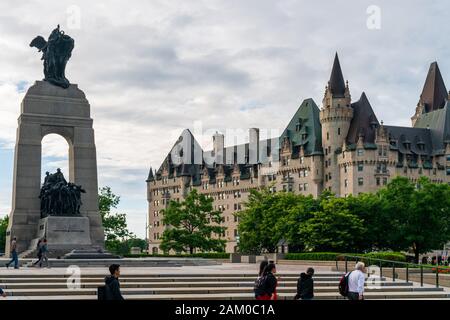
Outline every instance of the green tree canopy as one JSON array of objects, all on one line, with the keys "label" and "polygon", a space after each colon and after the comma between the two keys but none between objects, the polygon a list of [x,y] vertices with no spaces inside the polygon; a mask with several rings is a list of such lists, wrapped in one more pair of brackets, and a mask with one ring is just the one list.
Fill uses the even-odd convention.
[{"label": "green tree canopy", "polygon": [[275,252],[279,241],[283,239],[287,241],[291,251],[312,251],[362,252],[386,250],[414,250],[416,261],[420,254],[435,249],[439,249],[450,240],[450,186],[446,184],[432,183],[428,178],[421,178],[416,184],[403,177],[396,177],[385,187],[374,193],[364,193],[339,199],[328,191],[324,191],[317,199],[287,192],[271,193],[265,189],[251,191],[243,210],[237,213],[239,217],[239,248],[241,252],[256,253],[263,251]]},{"label": "green tree canopy", "polygon": [[196,248],[203,251],[216,251],[220,252],[224,251],[226,241],[221,238],[226,228],[221,226],[223,219],[220,211],[213,210],[213,199],[199,193],[194,188],[187,196],[184,201],[179,202],[171,200],[166,209],[162,210],[164,225],[168,226],[162,236],[162,241],[160,247],[163,251],[175,250],[177,252],[188,252],[192,254]]},{"label": "green tree canopy", "polygon": [[1,250],[5,250],[6,240],[6,233],[9,221],[9,217],[7,214],[6,216],[0,219],[0,248],[3,248]]},{"label": "green tree canopy", "polygon": [[117,249],[124,240],[135,237],[128,229],[126,219],[126,214],[122,213],[112,213],[111,210],[117,207],[121,198],[113,193],[110,187],[106,186],[99,189],[99,210],[102,220],[105,236],[105,245],[108,250],[118,253]]},{"label": "green tree canopy", "polygon": [[419,255],[434,249],[441,249],[450,239],[450,186],[446,184],[440,184],[432,183],[427,177],[421,177],[416,184],[403,177],[398,177],[391,182],[386,188],[381,190],[380,193],[384,201],[384,212],[389,215],[392,222],[395,227],[390,237],[392,246],[397,246],[404,250],[412,249],[415,255],[415,260],[418,261]]},{"label": "green tree canopy", "polygon": [[351,213],[348,207],[348,201],[344,198],[338,198],[332,197],[321,202],[322,210],[318,211],[312,213],[312,217],[299,225],[301,237],[308,251],[323,251],[346,252],[353,252],[357,250],[365,234],[366,230],[362,219]]}]

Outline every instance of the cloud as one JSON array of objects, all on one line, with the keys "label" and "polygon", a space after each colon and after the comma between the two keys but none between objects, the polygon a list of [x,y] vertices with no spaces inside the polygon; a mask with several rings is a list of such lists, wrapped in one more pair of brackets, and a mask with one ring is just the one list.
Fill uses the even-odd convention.
[{"label": "cloud", "polygon": [[[20,103],[26,89],[42,76],[40,53],[27,45],[38,33],[46,37],[58,22],[65,31],[75,39],[75,49],[67,67],[67,77],[85,92],[90,102],[96,137],[99,185],[109,185],[122,199],[120,211],[128,213],[131,228],[142,236],[147,208],[145,179],[150,165],[157,169],[183,128],[193,129],[195,121],[202,121],[203,130],[252,127],[284,129],[303,99],[312,97],[320,106],[335,50],[339,52],[344,77],[348,79],[353,100],[365,91],[378,117],[388,124],[409,125],[430,63],[437,59],[445,80],[450,73],[448,31],[446,1],[401,1],[322,1],[318,2],[286,0],[280,1],[257,0],[159,1],[77,1],[80,11],[80,28],[69,28],[71,1],[50,2],[41,0],[28,3],[9,0],[0,2],[0,145],[9,165],[0,167],[0,181],[12,175],[11,162]],[[381,8],[381,30],[370,30],[366,28],[367,7],[374,4]],[[45,148],[50,163],[63,161],[66,145],[55,141]],[[8,210],[11,186],[0,184],[0,209]],[[203,147],[210,147],[210,137],[202,140]]]}]

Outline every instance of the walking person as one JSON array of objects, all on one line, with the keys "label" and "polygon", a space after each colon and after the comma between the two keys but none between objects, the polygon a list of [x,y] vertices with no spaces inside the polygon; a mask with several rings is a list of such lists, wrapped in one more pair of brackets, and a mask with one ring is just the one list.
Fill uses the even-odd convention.
[{"label": "walking person", "polygon": [[43,262],[45,261],[47,269],[48,267],[49,269],[48,252],[48,248],[47,239],[44,238],[41,244],[41,249],[40,247],[41,255],[40,261],[39,263],[39,267],[42,267]]},{"label": "walking person", "polygon": [[110,275],[105,277],[105,297],[104,295],[105,300],[124,300],[123,296],[121,295],[119,279],[120,273],[120,265],[116,264],[113,264],[109,266]]},{"label": "walking person", "polygon": [[255,284],[254,292],[256,300],[277,300],[277,295],[276,291],[277,283],[277,279],[274,275],[276,272],[276,266],[272,263],[268,263],[265,267],[263,272],[261,276],[260,276]]},{"label": "walking person", "polygon": [[262,276],[265,268],[268,264],[269,262],[266,260],[264,260],[260,262],[258,277],[258,278]]},{"label": "walking person", "polygon": [[37,253],[37,258],[38,258],[36,262],[33,263],[33,266],[36,266],[41,260],[42,254],[41,249],[42,239],[39,239],[36,247]]},{"label": "walking person", "polygon": [[304,300],[312,300],[314,297],[314,279],[313,281],[314,270],[313,268],[309,267],[306,272],[307,273],[301,273],[300,277],[297,282],[297,293],[294,299],[297,300],[301,299]]},{"label": "walking person", "polygon": [[9,268],[10,264],[14,262],[14,269],[19,269],[19,265],[17,249],[17,238],[13,236],[13,241],[12,239],[10,247],[11,257],[12,257],[10,261],[7,264],[6,262],[6,267]]},{"label": "walking person", "polygon": [[355,266],[355,270],[351,271],[348,277],[348,294],[347,296],[349,300],[364,300],[364,296],[365,274],[365,264],[362,262],[357,262]]}]

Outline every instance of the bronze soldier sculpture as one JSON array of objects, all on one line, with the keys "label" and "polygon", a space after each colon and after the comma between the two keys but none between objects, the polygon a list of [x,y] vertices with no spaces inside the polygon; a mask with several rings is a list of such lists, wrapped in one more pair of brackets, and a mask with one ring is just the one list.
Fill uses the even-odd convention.
[{"label": "bronze soldier sculpture", "polygon": [[71,53],[74,47],[74,39],[64,33],[65,32],[61,30],[59,25],[51,33],[47,42],[42,36],[38,36],[31,41],[30,47],[35,47],[40,50],[38,51],[43,53],[41,60],[44,60],[44,73],[45,77],[43,81],[47,81],[57,86],[64,88],[68,88],[70,84],[69,80],[65,76],[65,69],[67,62],[71,57]]},{"label": "bronze soldier sculpture", "polygon": [[56,173],[52,174],[46,172],[46,176],[40,192],[41,208],[41,218],[54,215],[65,216],[80,215],[80,208],[82,204],[81,199],[81,193],[85,193],[85,191],[82,187],[70,182],[68,183],[60,169],[58,168]]}]

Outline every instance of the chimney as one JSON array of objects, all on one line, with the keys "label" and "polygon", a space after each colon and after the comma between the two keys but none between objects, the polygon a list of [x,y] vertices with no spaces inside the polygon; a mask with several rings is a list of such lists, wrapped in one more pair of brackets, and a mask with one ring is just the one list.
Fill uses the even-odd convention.
[{"label": "chimney", "polygon": [[215,162],[217,164],[224,164],[224,135],[219,133],[216,130],[216,132],[213,136],[213,150]]},{"label": "chimney", "polygon": [[250,128],[249,131],[249,164],[258,164],[259,162],[259,129],[257,128]]}]

